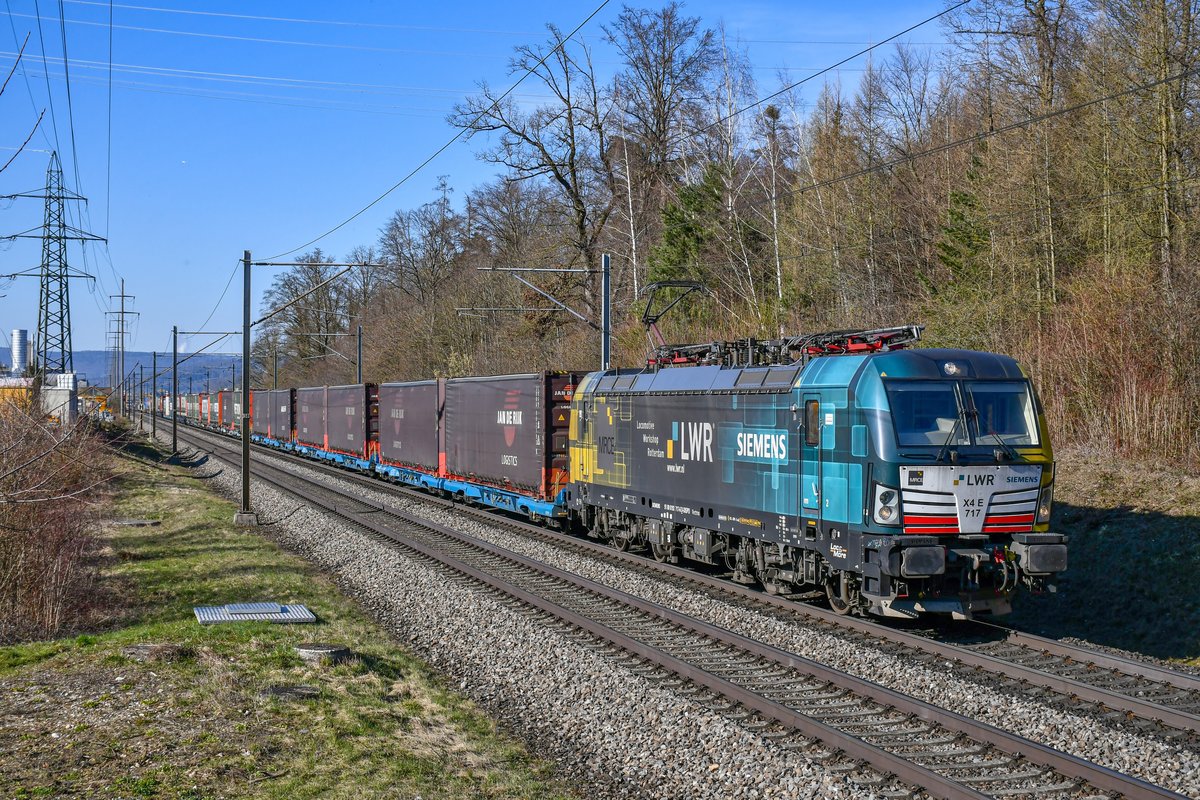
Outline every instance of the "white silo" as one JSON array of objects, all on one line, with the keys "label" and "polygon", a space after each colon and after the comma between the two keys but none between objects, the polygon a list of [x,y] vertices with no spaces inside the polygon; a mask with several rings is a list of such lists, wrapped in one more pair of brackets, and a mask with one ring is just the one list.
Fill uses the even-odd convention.
[{"label": "white silo", "polygon": [[11,340],[11,362],[13,375],[20,376],[24,374],[28,367],[28,354],[29,350],[28,337],[28,331],[23,329],[13,329]]}]

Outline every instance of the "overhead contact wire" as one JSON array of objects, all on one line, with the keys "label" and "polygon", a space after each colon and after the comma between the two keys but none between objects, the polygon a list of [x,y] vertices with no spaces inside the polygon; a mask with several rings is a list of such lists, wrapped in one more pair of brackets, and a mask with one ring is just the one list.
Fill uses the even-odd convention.
[{"label": "overhead contact wire", "polygon": [[840,60],[836,63],[814,73],[727,115],[718,119],[695,133],[703,133],[769,101],[786,93],[816,78],[826,74],[874,50],[922,27],[968,4],[972,0],[961,0],[961,1],[905,29]]},{"label": "overhead contact wire", "polygon": [[466,134],[471,127],[512,93],[556,52],[577,34],[580,30],[606,7],[611,0],[604,0],[593,11],[553,48],[548,51],[534,66],[526,69],[525,73],[490,105],[473,119],[470,125],[460,128],[459,132],[411,171],[388,189],[365,206],[343,221],[319,236],[292,249],[271,256],[266,260],[272,260],[284,257],[315,244],[348,224],[376,205],[409,180]]}]

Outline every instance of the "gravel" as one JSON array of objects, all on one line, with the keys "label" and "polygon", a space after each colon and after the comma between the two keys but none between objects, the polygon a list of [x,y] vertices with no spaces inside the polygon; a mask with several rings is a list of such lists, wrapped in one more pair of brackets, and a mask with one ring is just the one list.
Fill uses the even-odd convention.
[{"label": "gravel", "polygon": [[[457,688],[493,713],[501,723],[532,743],[539,753],[555,758],[589,798],[870,798],[878,796],[843,770],[834,770],[741,727],[694,699],[673,692],[629,668],[625,660],[606,653],[483,590],[471,587],[326,515],[297,504],[294,498],[256,482],[253,506],[263,520],[279,522],[259,530],[304,557],[330,570],[343,588],[431,664],[452,677]],[[214,470],[211,461],[205,469],[215,489],[233,497],[240,493],[240,477],[235,469]]]},{"label": "gravel", "polygon": [[[988,683],[988,677],[975,681],[963,679],[960,669],[943,660],[920,664],[857,642],[715,599],[706,594],[642,576],[590,557],[571,553],[555,546],[505,532],[438,507],[401,497],[384,489],[374,490],[349,481],[339,481],[339,486],[362,497],[419,513],[424,517],[552,565],[689,614],[706,621],[1064,751],[1193,797],[1200,797],[1200,754],[1186,737],[1173,741],[1141,731],[1133,723],[1104,719],[1090,707],[1073,712]],[[329,473],[287,458],[289,469],[334,478]],[[324,539],[331,552],[345,560],[346,549]],[[699,708],[698,713],[711,720],[713,714]],[[295,507],[295,501],[285,501],[286,512]],[[635,703],[633,719],[644,711]],[[552,725],[560,724],[557,717],[548,717]],[[676,697],[669,705],[676,707],[680,701]],[[431,658],[439,665],[450,663]],[[725,722],[734,731],[742,730]]]}]

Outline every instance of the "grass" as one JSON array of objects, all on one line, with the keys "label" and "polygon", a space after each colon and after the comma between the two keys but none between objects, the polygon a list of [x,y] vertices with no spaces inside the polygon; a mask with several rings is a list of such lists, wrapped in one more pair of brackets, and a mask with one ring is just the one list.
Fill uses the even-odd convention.
[{"label": "grass", "polygon": [[[0,797],[103,796],[167,798],[278,797],[552,798],[574,796],[550,771],[420,661],[405,652],[323,575],[254,532],[232,527],[233,507],[178,467],[139,460],[116,498],[113,517],[159,520],[159,527],[106,527],[98,561],[106,620],[83,636],[0,647]],[[192,606],[256,600],[305,603],[320,617],[318,625],[294,626],[248,623],[202,627],[195,622]],[[295,655],[294,645],[314,640],[348,645],[357,657],[337,666],[309,666]],[[319,689],[316,699],[291,701],[265,696],[262,690],[274,685],[306,685]],[[168,645],[155,660],[138,661],[125,648],[147,643]]]}]

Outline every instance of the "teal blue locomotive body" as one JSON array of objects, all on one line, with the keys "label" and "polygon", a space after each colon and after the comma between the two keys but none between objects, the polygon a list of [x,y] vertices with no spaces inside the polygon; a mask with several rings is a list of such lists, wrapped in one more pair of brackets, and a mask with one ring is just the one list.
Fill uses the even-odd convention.
[{"label": "teal blue locomotive body", "polygon": [[760,367],[692,366],[651,370],[593,372],[580,381],[572,402],[568,507],[589,534],[623,546],[645,547],[661,560],[692,560],[726,568],[737,581],[762,584],[771,592],[825,592],[835,610],[898,617],[935,613],[961,617],[1007,613],[1018,588],[1045,591],[1066,567],[1066,540],[1049,529],[1054,464],[1045,418],[1030,381],[1013,359],[997,354],[961,350],[902,349],[821,356],[798,364]]}]

